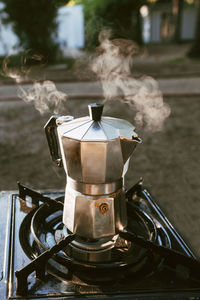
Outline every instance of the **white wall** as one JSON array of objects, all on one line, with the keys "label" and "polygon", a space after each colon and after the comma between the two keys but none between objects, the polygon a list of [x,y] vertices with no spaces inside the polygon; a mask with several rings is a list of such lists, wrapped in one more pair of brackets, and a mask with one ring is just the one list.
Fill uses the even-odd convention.
[{"label": "white wall", "polygon": [[181,39],[183,40],[192,39],[194,36],[195,32],[195,28],[197,16],[197,11],[195,9],[187,8],[188,9],[184,9],[182,17]]},{"label": "white wall", "polygon": [[143,18],[142,23],[142,36],[144,43],[149,43],[150,41],[150,35],[151,25],[150,18],[151,17],[147,16]]},{"label": "white wall", "polygon": [[81,5],[76,5],[72,6],[65,6],[60,8],[58,12],[58,15],[57,20],[59,25],[58,26],[58,41],[60,45],[62,50],[65,51],[67,47],[68,48],[76,49],[79,48],[83,48],[84,46],[84,23],[83,6]]},{"label": "white wall", "polygon": [[159,11],[153,11],[150,15],[150,41],[153,42],[160,42],[161,40],[161,12]]},{"label": "white wall", "polygon": [[[5,13],[1,13],[0,16],[0,55],[3,56],[9,54],[13,54],[18,52],[19,48],[17,47],[18,41],[18,37],[13,33],[11,24],[6,24],[8,25],[2,24],[2,18],[5,17]],[[0,10],[3,9],[4,5],[4,4],[0,2]]]},{"label": "white wall", "polygon": [[19,47],[17,47],[18,41],[18,37],[12,32],[12,28],[10,24],[8,25],[2,25],[1,20],[0,22],[0,55],[3,56],[9,54],[11,54],[10,55],[18,52],[19,51]]}]

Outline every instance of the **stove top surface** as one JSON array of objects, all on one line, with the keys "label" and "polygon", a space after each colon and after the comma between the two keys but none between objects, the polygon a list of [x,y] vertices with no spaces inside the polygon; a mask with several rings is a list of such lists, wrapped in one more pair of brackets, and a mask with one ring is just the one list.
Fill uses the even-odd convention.
[{"label": "stove top surface", "polygon": [[[48,261],[46,268],[47,272],[42,280],[35,279],[35,271],[28,276],[28,292],[26,296],[20,296],[17,290],[17,279],[14,272],[25,267],[33,259],[57,243],[56,236],[63,230],[62,217],[62,201],[64,192],[55,192],[42,194],[48,198],[55,199],[54,203],[58,202],[53,207],[47,203],[42,203],[40,193],[33,196],[29,193],[19,194],[12,192],[3,192],[0,199],[1,213],[0,230],[1,234],[0,261],[0,299],[62,299],[79,298],[101,299],[113,297],[119,299],[168,299],[172,297],[179,299],[194,297],[191,299],[199,299],[200,291],[200,280],[194,276],[193,270],[189,267],[157,254],[133,243],[131,250],[122,262],[113,260],[112,264],[88,264],[71,259],[62,251]],[[195,256],[176,231],[146,189],[140,185],[136,185],[127,193],[128,199],[127,205],[128,209],[128,228],[134,232],[158,245],[173,249],[189,257],[195,258]],[[21,186],[26,193],[26,187]],[[39,239],[39,244],[35,242]]]}]

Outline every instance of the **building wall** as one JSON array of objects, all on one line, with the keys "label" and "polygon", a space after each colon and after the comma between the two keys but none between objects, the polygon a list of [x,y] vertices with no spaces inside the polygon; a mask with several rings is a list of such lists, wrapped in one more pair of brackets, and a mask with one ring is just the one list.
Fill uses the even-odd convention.
[{"label": "building wall", "polygon": [[0,56],[4,56],[9,54],[9,55],[17,53],[19,51],[19,47],[17,47],[18,41],[19,41],[17,36],[12,32],[12,28],[10,24],[6,25],[2,24],[0,20]]},{"label": "building wall", "polygon": [[[149,15],[143,18],[143,39],[145,43],[153,43],[168,42],[173,41],[174,34],[175,28],[173,21],[172,8],[169,4],[163,4],[159,3],[158,5],[154,5],[153,8],[149,8]],[[183,12],[181,22],[181,41],[192,40],[194,37],[196,20],[197,16],[197,12],[194,6],[188,5],[183,8]]]},{"label": "building wall", "polygon": [[189,40],[193,39],[195,32],[195,27],[197,16],[197,11],[194,9],[196,8],[188,8],[184,9],[182,17],[181,32],[181,39],[184,40]]},{"label": "building wall", "polygon": [[84,23],[83,6],[81,5],[75,5],[73,6],[65,6],[60,8],[58,12],[58,15],[57,20],[59,25],[58,26],[58,41],[63,52],[69,48],[73,49],[82,48],[84,47]]},{"label": "building wall", "polygon": [[[13,54],[18,52],[18,46],[17,48],[18,41],[19,41],[17,36],[13,33],[11,24],[2,24],[1,18],[3,18],[5,17],[5,13],[1,13],[0,18],[0,56],[8,55],[9,54]],[[0,3],[0,9],[1,11],[4,7],[4,5],[1,1]]]},{"label": "building wall", "polygon": [[161,12],[159,11],[155,11],[151,13],[150,18],[150,42],[160,42],[161,40]]}]

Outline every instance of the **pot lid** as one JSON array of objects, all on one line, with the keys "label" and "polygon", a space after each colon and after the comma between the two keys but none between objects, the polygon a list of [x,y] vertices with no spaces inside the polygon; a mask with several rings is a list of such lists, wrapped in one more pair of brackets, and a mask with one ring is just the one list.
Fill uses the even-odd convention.
[{"label": "pot lid", "polygon": [[105,141],[115,139],[119,137],[123,137],[132,139],[133,136],[137,138],[137,134],[134,131],[135,127],[130,123],[126,120],[109,117],[102,117],[103,108],[103,104],[93,104],[88,104],[89,112],[89,116],[81,118],[79,118],[69,122],[65,122],[60,126],[63,126],[62,131],[62,136],[78,140],[85,141]]}]

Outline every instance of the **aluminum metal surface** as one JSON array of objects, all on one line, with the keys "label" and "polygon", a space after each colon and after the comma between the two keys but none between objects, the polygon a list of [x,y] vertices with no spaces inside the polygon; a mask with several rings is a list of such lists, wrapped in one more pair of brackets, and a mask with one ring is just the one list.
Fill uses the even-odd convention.
[{"label": "aluminum metal surface", "polygon": [[68,183],[65,192],[65,196],[63,216],[63,222],[68,229],[72,232],[83,237],[93,239],[98,239],[103,238],[109,236],[112,238],[118,231],[123,229],[127,224],[127,222],[125,192],[123,189],[120,189],[114,193],[106,195],[99,195],[95,196],[85,195],[72,188]]},{"label": "aluminum metal surface", "polygon": [[[95,242],[88,242],[82,241],[77,239],[68,246],[65,250],[66,253],[71,257],[76,260],[84,262],[90,262],[97,263],[106,262],[110,262],[112,258],[112,250],[115,246],[118,235],[116,235],[111,239],[105,238],[98,240]],[[68,232],[67,234],[64,236],[68,236]]]},{"label": "aluminum metal surface", "polygon": [[[112,182],[118,180],[124,176],[128,167],[128,161],[136,146],[141,140],[135,132],[135,127],[125,120],[108,117],[101,117],[98,110],[97,112],[98,118],[93,117],[90,110],[90,116],[73,120],[72,121],[70,116],[64,116],[56,119],[58,137],[59,141],[63,164],[66,172],[68,176],[75,180],[86,183],[99,184]],[[48,126],[48,122],[45,128],[49,142],[51,153],[53,156],[57,155],[53,159],[58,161],[57,149],[55,133],[50,130],[54,127]],[[100,108],[101,112],[103,106],[99,104],[92,104],[88,106],[93,109],[93,114]]]},{"label": "aluminum metal surface", "polygon": [[76,181],[69,177],[67,177],[67,182],[70,186],[70,187],[78,192],[82,193],[82,194],[94,196],[97,195],[106,195],[111,194],[120,189],[123,187],[123,182],[121,177],[118,181],[102,184],[92,184]]},{"label": "aluminum metal surface", "polygon": [[[101,117],[103,106],[102,104],[89,104],[89,113],[90,116],[73,120],[71,116],[64,116],[60,117],[52,116],[45,126],[45,130],[52,158],[59,166],[63,165],[66,173],[67,181],[65,200],[64,207],[63,222],[71,232],[75,232],[83,237],[96,239],[115,235],[118,230],[123,230],[127,223],[126,216],[126,212],[123,188],[118,183],[122,182],[128,168],[129,160],[136,146],[141,140],[135,132],[135,127],[125,120],[108,117]],[[104,213],[97,209],[97,202],[100,199],[106,199],[102,205]],[[59,152],[56,134],[56,128],[60,147],[61,157],[59,156]],[[98,194],[99,199],[95,198]]]},{"label": "aluminum metal surface", "polygon": [[[67,135],[63,132],[65,131],[64,126],[68,127],[72,125],[71,123],[80,124],[75,120],[63,124],[57,128],[63,164],[67,175],[75,180],[87,183],[109,183],[118,180],[123,176],[124,176],[128,167],[127,162],[132,154],[137,144],[141,142],[141,141],[134,132],[135,138],[132,139],[133,132],[132,131],[133,126],[123,126],[127,129],[115,129],[117,133],[116,135],[112,135],[112,139],[101,138],[104,134],[104,129],[107,125],[107,121],[103,126],[96,125],[97,121],[92,125],[93,131],[88,129],[91,121],[84,123],[84,130],[87,130],[87,139],[80,139],[82,132],[83,126],[76,127],[76,131],[70,129],[69,133],[73,131],[73,135]],[[120,122],[116,121],[115,123],[122,127],[121,123],[122,119]]]},{"label": "aluminum metal surface", "polygon": [[86,117],[73,120],[70,121],[68,117],[67,121],[62,121],[66,118],[63,116],[57,119],[57,123],[58,127],[61,123],[62,124],[59,128],[59,132],[62,136],[82,141],[106,141],[118,138],[119,137],[123,137],[131,140],[133,136],[138,137],[137,133],[135,132],[135,128],[132,124],[125,120],[109,117],[102,117],[100,121],[95,121],[90,119],[90,117]]},{"label": "aluminum metal surface", "polygon": [[108,143],[104,142],[82,142],[75,140],[67,138],[61,138],[60,141],[60,145],[62,156],[63,164],[66,172],[68,176],[77,181],[85,183],[94,184],[98,184],[111,183],[119,180],[125,175],[128,168],[129,157],[130,157],[136,146],[136,143],[128,142],[123,139],[117,139],[113,140]]}]

